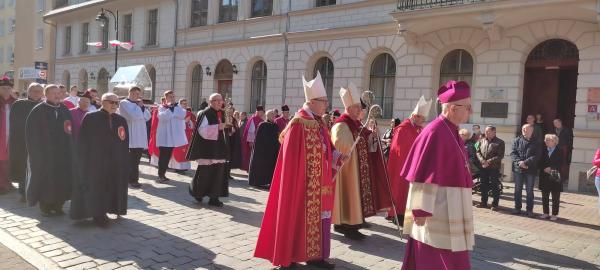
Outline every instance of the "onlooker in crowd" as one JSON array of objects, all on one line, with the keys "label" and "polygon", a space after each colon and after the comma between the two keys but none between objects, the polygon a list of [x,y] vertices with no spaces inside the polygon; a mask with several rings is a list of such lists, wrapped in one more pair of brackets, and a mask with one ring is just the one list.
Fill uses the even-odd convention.
[{"label": "onlooker in crowd", "polygon": [[537,174],[537,170],[539,159],[541,155],[541,145],[533,138],[534,126],[531,124],[526,124],[522,126],[522,135],[516,138],[513,144],[511,156],[513,162],[512,166],[515,185],[515,191],[514,196],[515,206],[513,214],[520,214],[522,206],[522,192],[523,184],[526,184],[526,213],[528,217],[533,217],[534,197],[534,185]]},{"label": "onlooker in crowd", "polygon": [[76,107],[78,103],[79,99],[78,87],[76,86],[72,86],[69,91],[69,96],[64,99],[64,104],[70,109],[72,109]]},{"label": "onlooker in crowd", "polygon": [[563,154],[563,158],[560,171],[562,175],[563,179],[568,178],[568,174],[569,166],[571,162],[571,156],[573,141],[573,131],[570,127],[565,127],[560,119],[554,119],[553,122],[554,129],[552,133],[558,135],[558,143],[557,147]]},{"label": "onlooker in crowd", "polygon": [[598,168],[596,172],[595,183],[595,184],[599,198],[598,199],[598,210],[600,215],[600,147],[599,147],[596,152],[595,157],[592,163],[595,166]]},{"label": "onlooker in crowd", "polygon": [[474,175],[479,173],[479,162],[476,155],[476,151],[474,142],[471,140],[471,136],[470,132],[466,129],[460,129],[459,131],[459,135],[463,141],[464,142],[464,146],[468,155],[469,161],[469,166],[471,174]]},{"label": "onlooker in crowd", "polygon": [[203,98],[202,102],[201,102],[199,110],[200,110],[200,111],[205,109],[205,108],[209,106],[207,101],[206,98]]},{"label": "onlooker in crowd", "polygon": [[548,131],[545,125],[545,123],[542,114],[539,113],[535,115],[536,121],[535,120],[535,125],[539,127],[544,135],[548,133],[547,131]]},{"label": "onlooker in crowd", "polygon": [[97,90],[93,88],[89,88],[86,92],[88,92],[91,97],[92,97],[91,101],[91,105],[89,109],[87,110],[90,112],[94,112],[98,110],[101,106],[98,102],[99,102],[98,92]]},{"label": "onlooker in crowd", "polygon": [[533,137],[537,142],[542,143],[544,140],[544,134],[542,129],[540,126],[536,125],[536,119],[534,115],[528,115],[526,119],[526,123],[532,125],[533,129],[532,139]]},{"label": "onlooker in crowd", "polygon": [[499,186],[501,162],[504,156],[505,150],[505,145],[504,141],[496,137],[496,127],[490,125],[485,128],[485,137],[479,141],[479,147],[476,152],[478,160],[481,165],[480,173],[481,189],[481,203],[477,206],[480,208],[488,208],[488,194],[491,187],[493,197],[492,205],[491,207],[492,211],[497,211],[499,202],[499,197],[500,193]]},{"label": "onlooker in crowd", "polygon": [[0,150],[0,194],[7,192],[12,188],[12,183],[8,180],[9,148],[8,142],[9,128],[10,123],[5,120],[10,119],[11,107],[16,100],[12,95],[13,89],[13,84],[8,77],[5,77],[0,80]]},{"label": "onlooker in crowd", "polygon": [[545,137],[545,145],[540,162],[539,188],[542,192],[543,215],[540,217],[544,219],[549,217],[549,198],[552,193],[552,216],[549,218],[554,221],[557,220],[557,216],[559,212],[560,194],[563,188],[562,180],[559,173],[564,156],[562,152],[556,147],[559,142],[559,138],[553,134],[547,134]]},{"label": "onlooker in crowd", "polygon": [[[472,127],[472,132],[473,132],[471,137],[471,141],[475,144],[476,144],[481,140],[483,136],[482,137],[481,129],[480,125],[474,124]],[[476,147],[477,149],[477,144]]]}]

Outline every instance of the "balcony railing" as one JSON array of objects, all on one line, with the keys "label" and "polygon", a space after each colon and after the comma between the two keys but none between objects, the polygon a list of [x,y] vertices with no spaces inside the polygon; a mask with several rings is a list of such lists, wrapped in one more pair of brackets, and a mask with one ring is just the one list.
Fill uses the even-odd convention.
[{"label": "balcony railing", "polygon": [[409,11],[436,8],[454,6],[485,2],[496,1],[494,0],[398,0],[398,4],[397,6],[399,11]]}]

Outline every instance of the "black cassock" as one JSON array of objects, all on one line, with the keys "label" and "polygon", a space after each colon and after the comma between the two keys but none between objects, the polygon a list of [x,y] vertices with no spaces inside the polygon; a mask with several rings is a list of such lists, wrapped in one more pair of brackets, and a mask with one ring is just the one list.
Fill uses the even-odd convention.
[{"label": "black cassock", "polygon": [[242,161],[241,150],[241,133],[243,133],[243,129],[240,127],[235,129],[235,131],[230,137],[229,135],[230,155],[230,162],[231,169],[239,169],[241,166]]},{"label": "black cassock", "polygon": [[72,183],[75,173],[75,167],[73,166],[74,154],[73,140],[71,135],[72,121],[71,115],[67,107],[61,104],[55,106],[44,102],[35,106],[26,120],[26,142],[31,172],[26,191],[26,196],[29,206],[34,206],[38,203],[51,207],[61,207],[64,202],[70,199]]},{"label": "black cassock", "polygon": [[78,143],[78,177],[74,182],[70,216],[73,220],[94,217],[101,217],[108,213],[120,215],[125,215],[127,210],[127,200],[129,165],[129,148],[128,127],[125,118],[117,114],[109,115],[108,111],[102,110],[86,114],[82,122]]},{"label": "black cassock", "polygon": [[39,102],[27,99],[17,100],[12,106],[10,114],[9,143],[9,179],[14,182],[19,183],[24,182],[26,176],[27,160],[27,152],[25,136],[26,122],[28,115]]},{"label": "black cassock", "polygon": [[263,186],[270,185],[273,175],[280,146],[279,139],[278,141],[279,131],[278,126],[272,122],[264,122],[259,125],[255,138],[255,150],[252,155],[249,172],[249,184],[253,186]]}]

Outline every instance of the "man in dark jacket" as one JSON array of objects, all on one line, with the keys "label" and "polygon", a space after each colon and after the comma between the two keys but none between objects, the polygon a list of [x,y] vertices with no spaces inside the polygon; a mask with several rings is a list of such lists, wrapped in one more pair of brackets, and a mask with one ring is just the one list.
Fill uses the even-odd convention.
[{"label": "man in dark jacket", "polygon": [[554,119],[553,122],[554,129],[553,132],[558,138],[558,144],[556,147],[562,152],[563,156],[561,167],[560,171],[563,178],[564,179],[568,177],[568,169],[571,162],[571,156],[573,145],[573,131],[570,127],[565,127],[560,119]]},{"label": "man in dark jacket", "polygon": [[530,124],[526,124],[522,126],[522,136],[517,137],[514,141],[511,156],[513,162],[512,166],[515,185],[515,192],[514,197],[515,205],[514,214],[520,214],[522,206],[522,193],[523,183],[526,183],[526,213],[528,217],[533,217],[534,196],[533,191],[536,176],[538,169],[538,162],[541,155],[542,147],[533,136],[534,126]]},{"label": "man in dark jacket", "polygon": [[500,191],[498,187],[499,185],[501,162],[504,156],[505,150],[505,145],[504,141],[496,137],[496,127],[490,125],[485,128],[485,137],[479,141],[479,147],[476,152],[477,158],[481,165],[480,173],[481,185],[481,203],[477,206],[480,208],[487,208],[488,194],[491,187],[493,195],[492,211],[496,211],[498,207]]}]

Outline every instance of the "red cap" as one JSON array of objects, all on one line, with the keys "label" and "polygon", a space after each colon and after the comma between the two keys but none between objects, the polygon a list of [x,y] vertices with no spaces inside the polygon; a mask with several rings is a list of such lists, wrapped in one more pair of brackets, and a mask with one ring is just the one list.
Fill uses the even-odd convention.
[{"label": "red cap", "polygon": [[438,99],[442,104],[460,100],[465,99],[470,97],[470,87],[467,82],[462,81],[458,81],[450,80],[445,84],[440,87],[438,91]]}]

